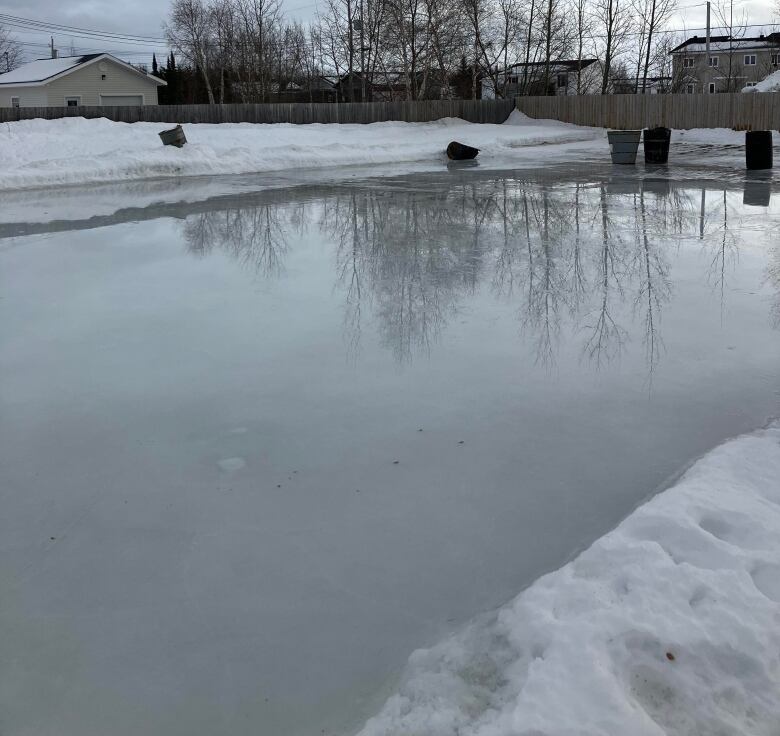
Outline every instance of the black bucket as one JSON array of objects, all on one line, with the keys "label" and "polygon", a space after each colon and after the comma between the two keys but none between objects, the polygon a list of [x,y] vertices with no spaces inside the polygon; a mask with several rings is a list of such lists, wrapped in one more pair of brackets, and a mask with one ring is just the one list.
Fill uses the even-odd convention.
[{"label": "black bucket", "polygon": [[764,131],[750,131],[746,132],[745,144],[746,160],[746,166],[748,170],[756,170],[771,169],[773,166],[772,131],[762,130]]},{"label": "black bucket", "polygon": [[446,153],[449,159],[461,161],[462,160],[470,160],[476,158],[480,150],[478,149],[455,141],[451,141],[446,149]]},{"label": "black bucket", "polygon": [[645,129],[643,138],[644,142],[644,154],[646,163],[657,164],[665,164],[668,162],[671,134],[671,129],[663,127],[655,127],[657,128]]}]

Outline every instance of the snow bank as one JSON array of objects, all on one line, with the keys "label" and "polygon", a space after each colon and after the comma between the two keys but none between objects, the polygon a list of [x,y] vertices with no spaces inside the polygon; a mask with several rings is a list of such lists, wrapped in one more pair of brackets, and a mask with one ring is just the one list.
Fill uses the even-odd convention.
[{"label": "snow bank", "polygon": [[754,86],[747,86],[742,89],[742,93],[765,92],[775,92],[780,91],[780,69],[770,74]]},{"label": "snow bank", "polygon": [[745,140],[745,135],[744,131],[737,131],[727,128],[713,128],[709,129],[699,129],[677,130],[672,131],[672,144],[683,143],[694,144],[698,146],[744,146]]},{"label": "snow bank", "polygon": [[417,735],[434,736],[592,736],[684,734],[777,734],[780,712],[780,424],[726,443],[699,460],[675,486],[652,499],[571,563],[542,578],[506,606],[433,649],[414,653],[400,690],[364,728],[361,736]]},{"label": "snow bank", "polygon": [[82,118],[21,121],[0,126],[0,190],[67,184],[77,184],[148,178],[247,173],[351,165],[382,164],[443,159],[445,146],[454,139],[482,149],[481,159],[501,160],[508,163],[522,155],[522,149],[541,144],[595,140],[602,132],[551,121],[534,121],[519,113],[513,113],[504,125],[472,124],[452,118],[429,123],[384,122],[367,125],[314,124],[310,125],[206,124],[183,125],[189,144],[181,149],[163,147],[157,134],[166,124],[112,122],[106,119],[87,120]]}]

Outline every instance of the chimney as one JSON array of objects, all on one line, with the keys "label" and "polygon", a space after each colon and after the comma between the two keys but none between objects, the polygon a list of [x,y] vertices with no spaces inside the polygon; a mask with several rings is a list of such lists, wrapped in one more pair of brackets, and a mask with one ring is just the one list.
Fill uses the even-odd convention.
[{"label": "chimney", "polygon": [[53,35],[51,38],[51,58],[54,59],[58,58],[58,50],[54,48],[54,46]]}]

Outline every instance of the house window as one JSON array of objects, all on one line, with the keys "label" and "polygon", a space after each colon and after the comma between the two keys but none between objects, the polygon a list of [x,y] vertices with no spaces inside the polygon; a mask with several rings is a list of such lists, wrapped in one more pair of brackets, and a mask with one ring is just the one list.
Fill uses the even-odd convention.
[{"label": "house window", "polygon": [[11,107],[14,108],[19,108],[20,106],[20,98],[18,97],[11,97]]},{"label": "house window", "polygon": [[748,55],[744,55],[744,65],[748,66],[752,66],[756,65],[756,56],[755,54],[752,54]]},{"label": "house window", "polygon": [[81,104],[80,102],[81,98],[76,96],[77,97],[65,97],[65,105],[68,107],[77,107]]},{"label": "house window", "polygon": [[780,54],[772,54],[771,57],[771,65],[774,66],[780,66]]},{"label": "house window", "polygon": [[753,87],[757,86],[757,82],[747,82],[745,86],[748,87]]},{"label": "house window", "polygon": [[718,67],[719,65],[719,57],[715,56],[711,57],[709,57],[708,63],[709,67]]},{"label": "house window", "polygon": [[508,79],[509,84],[516,85],[518,82],[518,77],[516,76],[510,76]]},{"label": "house window", "polygon": [[686,68],[690,68],[694,67],[695,63],[695,61],[693,57],[684,57],[683,60],[683,67]]},{"label": "house window", "polygon": [[693,94],[695,91],[695,85],[693,84],[687,84],[686,88],[686,92],[689,94]]},{"label": "house window", "polygon": [[564,88],[568,86],[568,74],[557,74],[557,88]]},{"label": "house window", "polygon": [[709,93],[714,93],[716,92],[715,85],[716,87],[715,83],[710,82],[709,85]]}]

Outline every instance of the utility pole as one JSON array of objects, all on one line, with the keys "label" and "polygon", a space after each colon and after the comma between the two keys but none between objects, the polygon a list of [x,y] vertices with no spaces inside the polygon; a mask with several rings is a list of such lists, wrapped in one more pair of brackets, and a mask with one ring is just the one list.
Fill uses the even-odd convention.
[{"label": "utility pole", "polygon": [[710,0],[707,0],[706,5],[706,65],[707,63],[706,72],[706,92],[709,92],[709,84],[712,74],[710,51],[711,25],[711,5]]}]

